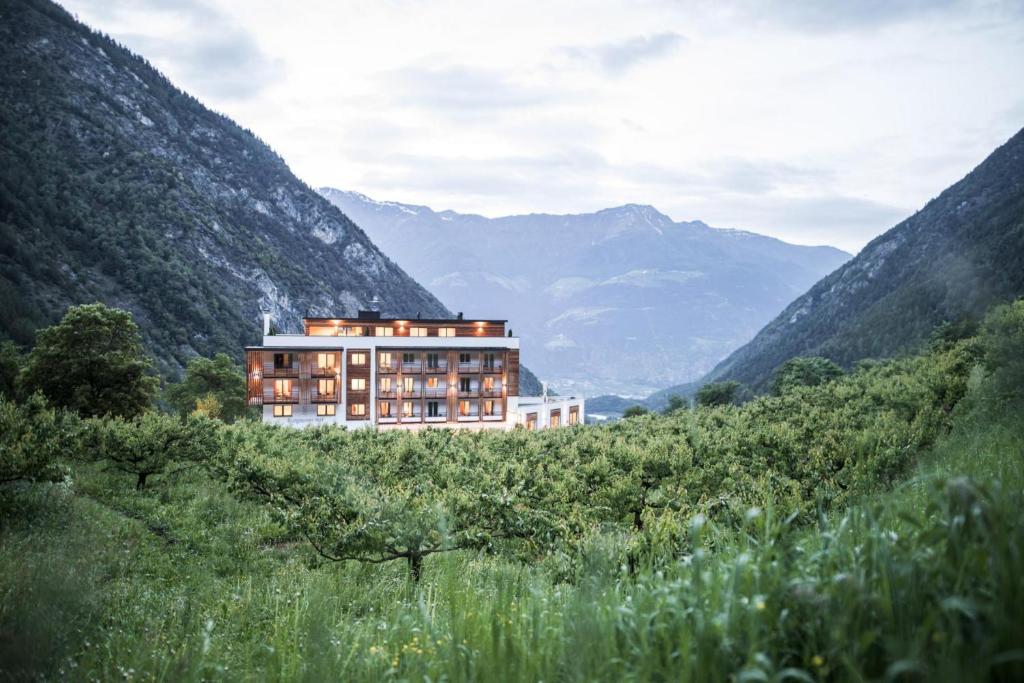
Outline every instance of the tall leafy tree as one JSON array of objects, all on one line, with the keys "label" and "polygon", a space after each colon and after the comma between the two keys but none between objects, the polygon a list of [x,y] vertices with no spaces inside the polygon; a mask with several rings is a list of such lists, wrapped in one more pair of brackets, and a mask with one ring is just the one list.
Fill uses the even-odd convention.
[{"label": "tall leafy tree", "polygon": [[65,450],[72,433],[69,418],[48,408],[44,399],[37,393],[20,405],[0,395],[0,485],[18,481],[62,481],[66,475],[66,469],[58,461],[59,455]]},{"label": "tall leafy tree", "polygon": [[84,416],[99,416],[108,415],[130,417],[140,414],[152,405],[160,380],[150,375],[151,362],[144,354],[138,327],[128,312],[98,303],[71,307],[58,324],[39,331],[36,344],[29,356],[21,378],[25,391],[41,391],[53,405],[73,410]]},{"label": "tall leafy tree", "polygon": [[9,398],[14,398],[16,394],[16,381],[23,362],[22,356],[18,348],[13,342],[5,341],[0,344],[0,394]]},{"label": "tall leafy tree", "polygon": [[829,359],[821,357],[797,357],[786,361],[775,374],[772,390],[775,395],[780,395],[798,386],[817,386],[841,377],[844,373],[841,367]]},{"label": "tall leafy tree", "polygon": [[218,417],[226,422],[231,422],[245,416],[248,410],[246,399],[246,382],[244,374],[228,355],[219,352],[214,358],[196,357],[189,361],[183,381],[168,388],[166,392],[167,402],[180,413],[189,414],[197,410],[212,417]]}]

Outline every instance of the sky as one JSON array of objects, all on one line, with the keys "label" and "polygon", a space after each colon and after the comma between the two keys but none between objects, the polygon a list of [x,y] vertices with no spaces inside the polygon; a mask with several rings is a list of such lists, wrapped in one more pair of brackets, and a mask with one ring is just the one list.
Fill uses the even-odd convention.
[{"label": "sky", "polygon": [[330,186],[389,200],[493,216],[523,213],[580,213],[628,203],[650,204],[677,220],[701,220],[716,227],[746,229],[802,244],[829,244],[855,252],[971,170],[1024,125],[1024,1],[1020,0],[779,0],[631,0],[512,2],[436,0],[273,1],[267,0],[67,0],[62,4],[81,20],[141,54],[183,89],[257,134],[285,159],[294,173],[313,187]]}]

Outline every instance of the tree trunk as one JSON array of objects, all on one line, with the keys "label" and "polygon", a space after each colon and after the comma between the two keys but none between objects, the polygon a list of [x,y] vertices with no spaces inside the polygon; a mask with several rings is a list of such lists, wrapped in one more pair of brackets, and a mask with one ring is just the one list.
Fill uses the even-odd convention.
[{"label": "tree trunk", "polygon": [[148,473],[138,473],[138,477],[136,486],[136,490],[140,491],[144,490],[147,476],[148,476]]},{"label": "tree trunk", "polygon": [[418,583],[421,577],[422,569],[422,556],[417,553],[412,553],[407,557],[412,578],[415,583]]},{"label": "tree trunk", "polygon": [[642,508],[636,508],[633,510],[634,516],[634,528],[638,531],[643,531]]}]

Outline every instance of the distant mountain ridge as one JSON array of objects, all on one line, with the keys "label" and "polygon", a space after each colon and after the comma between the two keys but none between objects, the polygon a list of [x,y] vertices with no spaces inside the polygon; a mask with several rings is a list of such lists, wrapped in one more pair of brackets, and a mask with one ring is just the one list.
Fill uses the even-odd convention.
[{"label": "distant mountain ridge", "polygon": [[355,223],[292,174],[283,160],[255,136],[175,87],[146,61],[76,21],[62,8],[44,0],[0,0],[0,223],[0,335],[27,345],[38,327],[54,322],[68,305],[99,300],[131,310],[139,322],[146,344],[164,375],[174,377],[190,356],[225,351],[240,358],[243,345],[259,340],[259,309],[270,310],[282,331],[298,331],[303,314],[353,314],[379,296],[383,313],[401,316],[446,316],[449,310],[379,250]]},{"label": "distant mountain ridge", "polygon": [[523,358],[535,371],[563,391],[645,393],[676,382],[698,378],[747,339],[800,292],[849,258],[848,254],[832,247],[803,247],[744,231],[713,229],[701,221],[677,222],[650,206],[631,204],[580,215],[535,214],[494,218],[370,198],[363,194],[324,187],[319,192],[363,227],[374,242],[451,307],[473,316],[508,318],[523,341]]},{"label": "distant mountain ridge", "polygon": [[824,356],[848,367],[859,359],[888,357],[912,351],[924,343],[940,323],[978,320],[991,305],[1024,296],[1024,130],[1019,131],[966,176],[940,194],[919,211],[868,244],[855,258],[810,288],[747,343],[714,368],[703,381],[733,380],[764,390],[777,367],[794,356]]}]

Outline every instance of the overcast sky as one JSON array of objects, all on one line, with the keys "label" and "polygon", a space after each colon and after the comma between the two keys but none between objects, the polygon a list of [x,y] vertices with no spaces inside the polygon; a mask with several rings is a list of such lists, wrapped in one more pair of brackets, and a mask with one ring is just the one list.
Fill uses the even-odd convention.
[{"label": "overcast sky", "polygon": [[674,1],[527,2],[379,0],[305,2],[270,0],[68,0],[63,4],[82,20],[142,54],[184,89],[252,130],[281,154],[299,177],[314,187],[328,185],[386,199],[494,216],[530,212],[577,213],[628,203],[652,204],[676,220],[700,219],[714,226],[747,229],[804,244],[832,244],[854,252],[964,175],[1024,124],[1024,1],[864,0],[831,3],[818,0],[695,2]]}]

